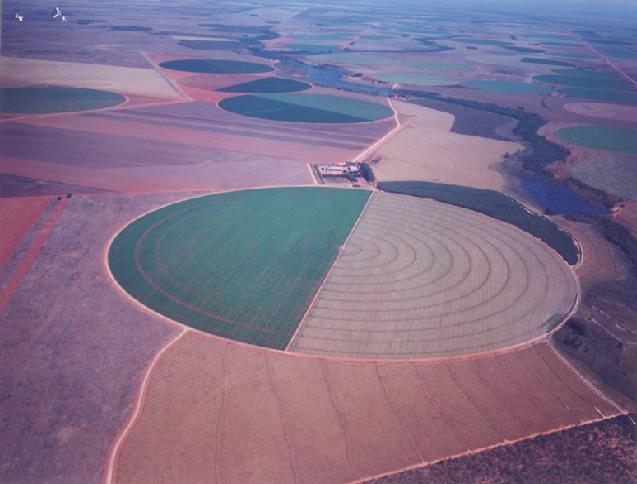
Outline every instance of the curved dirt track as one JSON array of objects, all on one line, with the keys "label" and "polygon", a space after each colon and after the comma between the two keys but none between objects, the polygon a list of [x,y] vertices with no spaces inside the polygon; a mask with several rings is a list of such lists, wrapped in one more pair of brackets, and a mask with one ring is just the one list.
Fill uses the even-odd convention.
[{"label": "curved dirt track", "polygon": [[415,466],[497,445],[501,445],[544,432],[616,415],[621,412],[588,386],[543,342],[505,354],[428,362],[394,362],[346,361],[278,352],[247,346],[189,330],[163,353],[151,375],[140,414],[125,437],[114,460],[114,482],[126,483],[193,482],[346,482]]},{"label": "curved dirt track", "polygon": [[559,323],[574,306],[578,290],[575,276],[559,255],[539,240],[509,225],[474,212],[426,199],[375,192],[289,347],[292,351],[348,357],[375,358],[415,358],[449,356],[487,351],[516,344],[539,337]]}]

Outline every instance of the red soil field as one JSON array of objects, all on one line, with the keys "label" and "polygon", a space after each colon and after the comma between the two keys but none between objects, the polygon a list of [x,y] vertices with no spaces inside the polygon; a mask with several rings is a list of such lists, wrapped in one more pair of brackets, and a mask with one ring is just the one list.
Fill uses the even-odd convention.
[{"label": "red soil field", "polygon": [[0,267],[5,262],[12,253],[18,243],[29,228],[40,214],[52,197],[17,197],[15,198],[0,198],[0,226],[4,228],[0,233]]},{"label": "red soil field", "polygon": [[272,482],[331,482],[365,478],[512,441],[554,429],[615,415],[621,412],[590,389],[544,342],[506,354],[445,360],[405,362],[346,361],[300,356],[254,348],[188,330],[185,335],[168,348],[154,367],[140,413],[116,453],[114,469],[117,482],[208,481],[216,478],[221,482],[256,480]]}]

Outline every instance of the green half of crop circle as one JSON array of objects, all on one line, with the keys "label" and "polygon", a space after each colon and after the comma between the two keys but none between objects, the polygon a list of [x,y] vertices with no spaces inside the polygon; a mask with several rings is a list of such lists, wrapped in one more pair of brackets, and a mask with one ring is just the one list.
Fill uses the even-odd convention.
[{"label": "green half of crop circle", "polygon": [[113,240],[108,256],[110,270],[120,286],[133,297],[156,312],[191,327],[220,336],[252,344],[280,349],[285,348],[368,199],[370,191],[311,187],[292,187],[231,192],[192,199],[164,207],[139,218],[124,228]]},{"label": "green half of crop circle", "polygon": [[118,94],[94,89],[63,87],[17,87],[13,88],[0,88],[0,113],[49,113],[85,111],[114,106],[124,102],[125,98]]},{"label": "green half of crop circle", "polygon": [[394,114],[388,106],[356,99],[327,95],[286,93],[282,94],[269,94],[245,95],[224,99],[218,105],[228,111],[246,116],[278,121],[293,122],[324,123],[345,123],[370,122],[386,118]]},{"label": "green half of crop circle", "polygon": [[160,64],[160,67],[173,70],[197,73],[226,74],[250,74],[271,72],[273,68],[265,64],[241,61],[214,59],[181,59],[179,60],[167,61]]}]

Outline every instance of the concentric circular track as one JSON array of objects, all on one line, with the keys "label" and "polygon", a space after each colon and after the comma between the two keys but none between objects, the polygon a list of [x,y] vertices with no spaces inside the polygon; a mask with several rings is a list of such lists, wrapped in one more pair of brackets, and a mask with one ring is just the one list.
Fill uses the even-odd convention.
[{"label": "concentric circular track", "polygon": [[352,357],[379,358],[409,358],[457,355],[491,350],[516,344],[541,336],[563,320],[576,302],[577,283],[571,270],[553,250],[537,239],[507,224],[474,212],[429,200],[382,193],[375,193],[307,315],[290,348],[295,351]]}]

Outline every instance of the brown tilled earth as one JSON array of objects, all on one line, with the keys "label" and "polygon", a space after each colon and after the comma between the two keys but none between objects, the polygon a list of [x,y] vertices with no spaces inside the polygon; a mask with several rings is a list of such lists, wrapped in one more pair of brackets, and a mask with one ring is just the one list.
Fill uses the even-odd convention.
[{"label": "brown tilled earth", "polygon": [[238,344],[190,330],[164,353],[153,371],[140,415],[125,438],[114,465],[117,482],[199,481],[242,482],[255,479],[266,482],[331,482],[358,479],[483,448],[554,429],[616,415],[618,410],[589,389],[545,343],[502,355],[427,362],[384,363],[371,361],[344,361],[287,354]]}]

